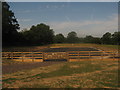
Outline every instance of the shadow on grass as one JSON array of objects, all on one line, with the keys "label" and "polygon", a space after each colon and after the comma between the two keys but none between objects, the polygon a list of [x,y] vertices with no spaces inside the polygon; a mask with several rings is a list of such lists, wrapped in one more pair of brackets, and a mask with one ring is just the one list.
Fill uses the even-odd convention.
[{"label": "shadow on grass", "polygon": [[[30,78],[38,77],[42,78],[46,78],[60,76],[67,76],[73,74],[79,74],[77,73],[81,74],[79,73],[93,72],[97,70],[101,70],[102,68],[101,69],[100,65],[90,64],[90,60],[89,62],[87,61],[88,62],[83,61],[85,62],[80,62],[76,63],[76,62],[67,63],[62,67],[58,70],[51,72],[47,73],[43,73],[37,74],[33,76],[29,77]],[[69,67],[73,65],[78,65],[78,67],[76,68],[70,68],[72,67]]]}]

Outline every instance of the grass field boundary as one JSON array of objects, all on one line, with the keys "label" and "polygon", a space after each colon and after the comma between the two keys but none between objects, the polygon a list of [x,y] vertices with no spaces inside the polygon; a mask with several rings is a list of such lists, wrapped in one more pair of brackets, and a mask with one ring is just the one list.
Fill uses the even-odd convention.
[{"label": "grass field boundary", "polygon": [[11,60],[9,59],[14,60],[25,62],[29,61],[38,62],[42,62],[46,59],[67,59],[67,61],[72,61],[70,60],[76,61],[77,58],[77,60],[86,59],[94,59],[98,58],[103,59],[107,57],[112,57],[114,59],[117,55],[118,57],[118,52],[108,51],[69,51],[65,52],[2,52],[2,57],[3,61],[5,59]]}]

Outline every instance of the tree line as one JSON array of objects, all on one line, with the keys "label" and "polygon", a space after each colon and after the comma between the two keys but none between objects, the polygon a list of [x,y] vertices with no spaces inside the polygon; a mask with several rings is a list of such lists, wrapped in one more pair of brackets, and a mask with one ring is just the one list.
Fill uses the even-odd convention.
[{"label": "tree line", "polygon": [[54,43],[88,43],[103,44],[109,44],[120,45],[120,41],[119,43],[120,39],[120,32],[114,32],[112,35],[110,32],[106,32],[101,38],[99,37],[94,37],[90,35],[87,36],[83,38],[78,37],[76,32],[72,31],[73,32],[69,32],[67,36],[68,37],[64,37],[62,34],[58,34],[54,36]]},{"label": "tree line", "polygon": [[5,2],[3,2],[2,5],[2,17],[3,15],[2,20],[2,45],[5,46],[15,46],[20,45],[18,46],[24,45],[22,46],[29,45],[42,45],[54,43],[88,43],[105,44],[111,44],[120,45],[120,32],[114,32],[112,35],[110,32],[106,32],[102,37],[94,37],[90,35],[88,35],[85,37],[84,38],[78,37],[76,32],[74,31],[69,32],[67,36],[66,37],[61,33],[55,35],[53,29],[50,28],[50,26],[43,23],[41,23],[36,25],[30,26],[32,27],[28,30],[29,29],[25,29],[19,32],[18,31],[20,28],[17,20],[14,14],[10,9],[9,11],[10,6]]}]

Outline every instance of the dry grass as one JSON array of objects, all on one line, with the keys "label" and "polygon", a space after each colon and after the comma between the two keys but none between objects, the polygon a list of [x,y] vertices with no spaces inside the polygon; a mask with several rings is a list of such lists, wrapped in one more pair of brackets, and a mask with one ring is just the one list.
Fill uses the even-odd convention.
[{"label": "dry grass", "polygon": [[[68,62],[60,64],[48,66],[46,67],[42,67],[30,70],[25,70],[20,72],[9,74],[3,75],[3,88],[119,88],[118,81],[118,59],[106,59],[102,60],[98,59],[93,59],[95,60],[84,60],[77,62]],[[76,46],[93,47],[98,48],[103,50],[116,51],[119,49],[113,48],[115,47],[111,48],[112,46],[108,47],[110,46],[91,44],[76,44]],[[51,47],[60,47],[63,45],[51,45]],[[66,44],[65,46],[67,46]]]},{"label": "dry grass", "polygon": [[120,45],[107,45],[95,44],[81,43],[80,44],[78,43],[74,44],[53,44],[49,47],[59,47],[57,48],[62,47],[72,47],[70,46],[75,47],[91,47],[96,48],[107,51],[115,51],[113,50],[118,51],[119,48],[120,50]]},{"label": "dry grass", "polygon": [[63,66],[65,64],[55,64],[57,65],[53,65],[45,67],[40,67],[35,69],[27,70],[20,71],[15,73],[9,74],[5,74],[3,75],[3,79],[15,78],[20,79],[21,79],[32,76],[42,73],[48,73],[56,70]]},{"label": "dry grass", "polygon": [[10,65],[14,64],[12,65],[16,64],[20,64],[29,63],[34,63],[32,61],[30,62],[31,61],[27,62],[29,61],[25,62],[22,62],[22,60],[13,60],[7,59],[3,59],[2,61],[2,65]]},{"label": "dry grass", "polygon": [[56,65],[52,65],[52,66],[36,68],[37,69],[28,70],[16,73],[3,75],[3,88],[118,88],[118,82],[117,84],[118,76],[118,61],[116,60],[113,61],[112,59],[111,61],[105,60],[101,61],[97,60],[89,61],[71,62],[69,62]]}]

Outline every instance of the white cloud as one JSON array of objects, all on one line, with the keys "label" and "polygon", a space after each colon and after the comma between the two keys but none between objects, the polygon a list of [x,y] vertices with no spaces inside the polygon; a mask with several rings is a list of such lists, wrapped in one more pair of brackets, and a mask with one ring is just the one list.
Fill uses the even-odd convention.
[{"label": "white cloud", "polygon": [[30,13],[34,11],[28,10],[23,10],[25,11],[21,10],[16,12],[17,13]]},{"label": "white cloud", "polygon": [[18,19],[19,22],[27,22],[32,21],[32,19]]},{"label": "white cloud", "polygon": [[115,15],[110,16],[108,20],[91,20],[87,21],[89,20],[76,22],[69,21],[67,22],[68,21],[64,22],[50,22],[48,23],[51,27],[52,28],[54,29],[55,33],[65,33],[66,36],[68,32],[72,31],[76,31],[78,35],[79,36],[84,37],[82,36],[90,35],[102,37],[101,36],[108,31],[112,33],[118,30],[118,18],[117,14],[113,14]]}]

